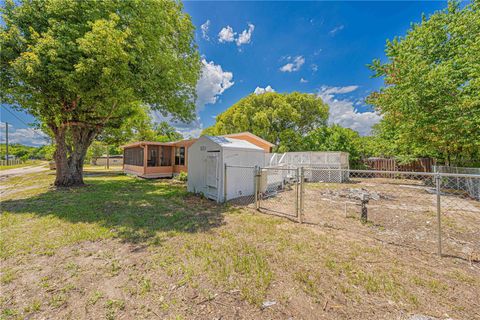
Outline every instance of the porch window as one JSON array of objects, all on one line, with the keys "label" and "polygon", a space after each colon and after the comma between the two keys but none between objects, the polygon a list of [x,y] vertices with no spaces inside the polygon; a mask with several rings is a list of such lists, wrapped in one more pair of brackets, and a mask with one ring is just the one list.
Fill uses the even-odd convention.
[{"label": "porch window", "polygon": [[175,150],[175,165],[185,165],[185,147],[176,147]]},{"label": "porch window", "polygon": [[143,166],[144,157],[144,153],[143,148],[139,147],[136,147],[132,148],[128,148],[124,150],[125,157],[124,162],[124,163],[128,165]]}]

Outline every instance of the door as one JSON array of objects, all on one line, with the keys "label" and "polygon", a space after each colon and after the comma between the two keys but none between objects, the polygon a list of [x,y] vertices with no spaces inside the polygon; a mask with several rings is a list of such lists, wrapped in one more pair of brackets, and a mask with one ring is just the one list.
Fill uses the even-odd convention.
[{"label": "door", "polygon": [[219,153],[211,153],[207,155],[206,164],[206,181],[207,193],[207,197],[216,200],[218,196],[218,188],[219,180],[218,171]]}]

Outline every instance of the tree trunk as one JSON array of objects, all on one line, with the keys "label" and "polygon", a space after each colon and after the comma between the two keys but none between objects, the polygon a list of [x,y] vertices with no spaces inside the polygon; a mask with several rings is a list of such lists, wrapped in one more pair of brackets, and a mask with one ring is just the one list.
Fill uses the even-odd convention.
[{"label": "tree trunk", "polygon": [[55,130],[56,152],[55,150],[54,156],[56,167],[56,177],[54,185],[58,187],[66,187],[83,186],[83,167],[86,154],[88,148],[92,142],[96,134],[96,130],[85,127],[73,126],[71,127],[62,127]]}]

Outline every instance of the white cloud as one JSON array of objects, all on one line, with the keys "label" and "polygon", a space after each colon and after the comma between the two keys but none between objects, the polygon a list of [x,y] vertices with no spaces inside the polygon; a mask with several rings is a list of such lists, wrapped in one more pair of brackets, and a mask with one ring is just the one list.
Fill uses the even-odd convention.
[{"label": "white cloud", "polygon": [[302,77],[300,80],[300,83],[308,83],[308,80],[307,80]]},{"label": "white cloud", "polygon": [[358,112],[354,106],[355,101],[352,101],[348,99],[337,99],[334,95],[349,93],[355,91],[359,86],[354,86],[338,87],[331,87],[325,86],[321,88],[318,95],[323,101],[329,105],[330,111],[329,123],[339,124],[344,127],[350,128],[357,131],[362,135],[366,135],[370,134],[372,126],[380,121],[381,117],[375,112]]},{"label": "white cloud", "polygon": [[159,122],[166,121],[185,137],[198,137],[203,129],[203,124],[197,114],[207,105],[216,103],[221,95],[229,88],[234,85],[233,78],[233,73],[224,71],[220,65],[215,65],[214,61],[207,62],[207,59],[202,59],[202,69],[201,76],[197,84],[196,90],[197,94],[196,109],[196,119],[189,123],[174,121],[171,116],[163,116],[160,112],[152,111],[152,116],[155,122]]},{"label": "white cloud", "polygon": [[210,25],[210,20],[206,20],[206,22],[205,23],[201,25],[202,37],[203,38],[208,41],[210,39],[208,35],[208,33]]},{"label": "white cloud", "polygon": [[343,94],[352,92],[358,89],[358,86],[354,85],[350,85],[352,86],[336,87],[330,87],[324,86],[321,88],[321,92],[323,92],[326,94]]},{"label": "white cloud", "polygon": [[344,29],[344,25],[339,25],[337,26],[330,31],[329,34],[332,36],[334,36],[339,32]]},{"label": "white cloud", "polygon": [[[294,58],[293,61],[286,64],[280,68],[280,71],[285,72],[294,72],[300,70],[301,66],[305,63],[305,60],[303,56],[298,56]],[[289,60],[293,59],[291,57],[287,57],[288,61]]]},{"label": "white cloud", "polygon": [[[248,29],[243,30],[237,37],[237,32],[234,32],[233,28],[227,25],[226,27],[222,28],[218,35],[219,43],[234,42],[234,40],[238,47],[251,42],[252,35],[255,28],[256,27],[252,23],[248,23]],[[240,47],[239,50],[241,51]]]},{"label": "white cloud", "polygon": [[254,31],[255,27],[253,24],[249,23],[248,26],[248,30],[243,30],[242,33],[241,32],[236,40],[236,42],[237,46],[241,46],[241,45],[250,43],[253,31]]},{"label": "white cloud", "polygon": [[[39,146],[49,144],[49,136],[39,129],[29,128],[16,128],[9,123],[9,143],[16,143],[31,146]],[[1,143],[5,143],[6,137],[6,126],[5,122],[0,122],[0,131]]]},{"label": "white cloud", "polygon": [[313,65],[312,63],[311,68],[313,72],[317,72],[318,70],[318,65],[314,64]]},{"label": "white cloud", "polygon": [[234,85],[233,78],[233,73],[224,71],[220,65],[215,65],[213,61],[208,62],[204,59],[202,61],[202,72],[196,88],[197,94],[197,111],[202,110],[206,104],[214,104],[222,93],[229,88]]},{"label": "white cloud", "polygon": [[262,94],[268,92],[275,92],[275,90],[269,85],[268,84],[265,88],[257,87],[256,88],[254,91],[254,94]]},{"label": "white cloud", "polygon": [[222,28],[218,35],[219,41],[220,42],[222,43],[227,42],[233,42],[236,34],[233,30],[233,28],[229,26],[225,26],[227,27]]}]

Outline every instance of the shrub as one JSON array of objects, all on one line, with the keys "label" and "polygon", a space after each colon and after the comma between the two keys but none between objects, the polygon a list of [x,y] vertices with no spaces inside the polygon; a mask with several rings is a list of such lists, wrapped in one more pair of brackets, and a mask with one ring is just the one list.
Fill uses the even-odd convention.
[{"label": "shrub", "polygon": [[177,176],[176,179],[180,181],[185,182],[188,180],[188,176],[187,172],[182,172],[184,171],[180,172]]}]

